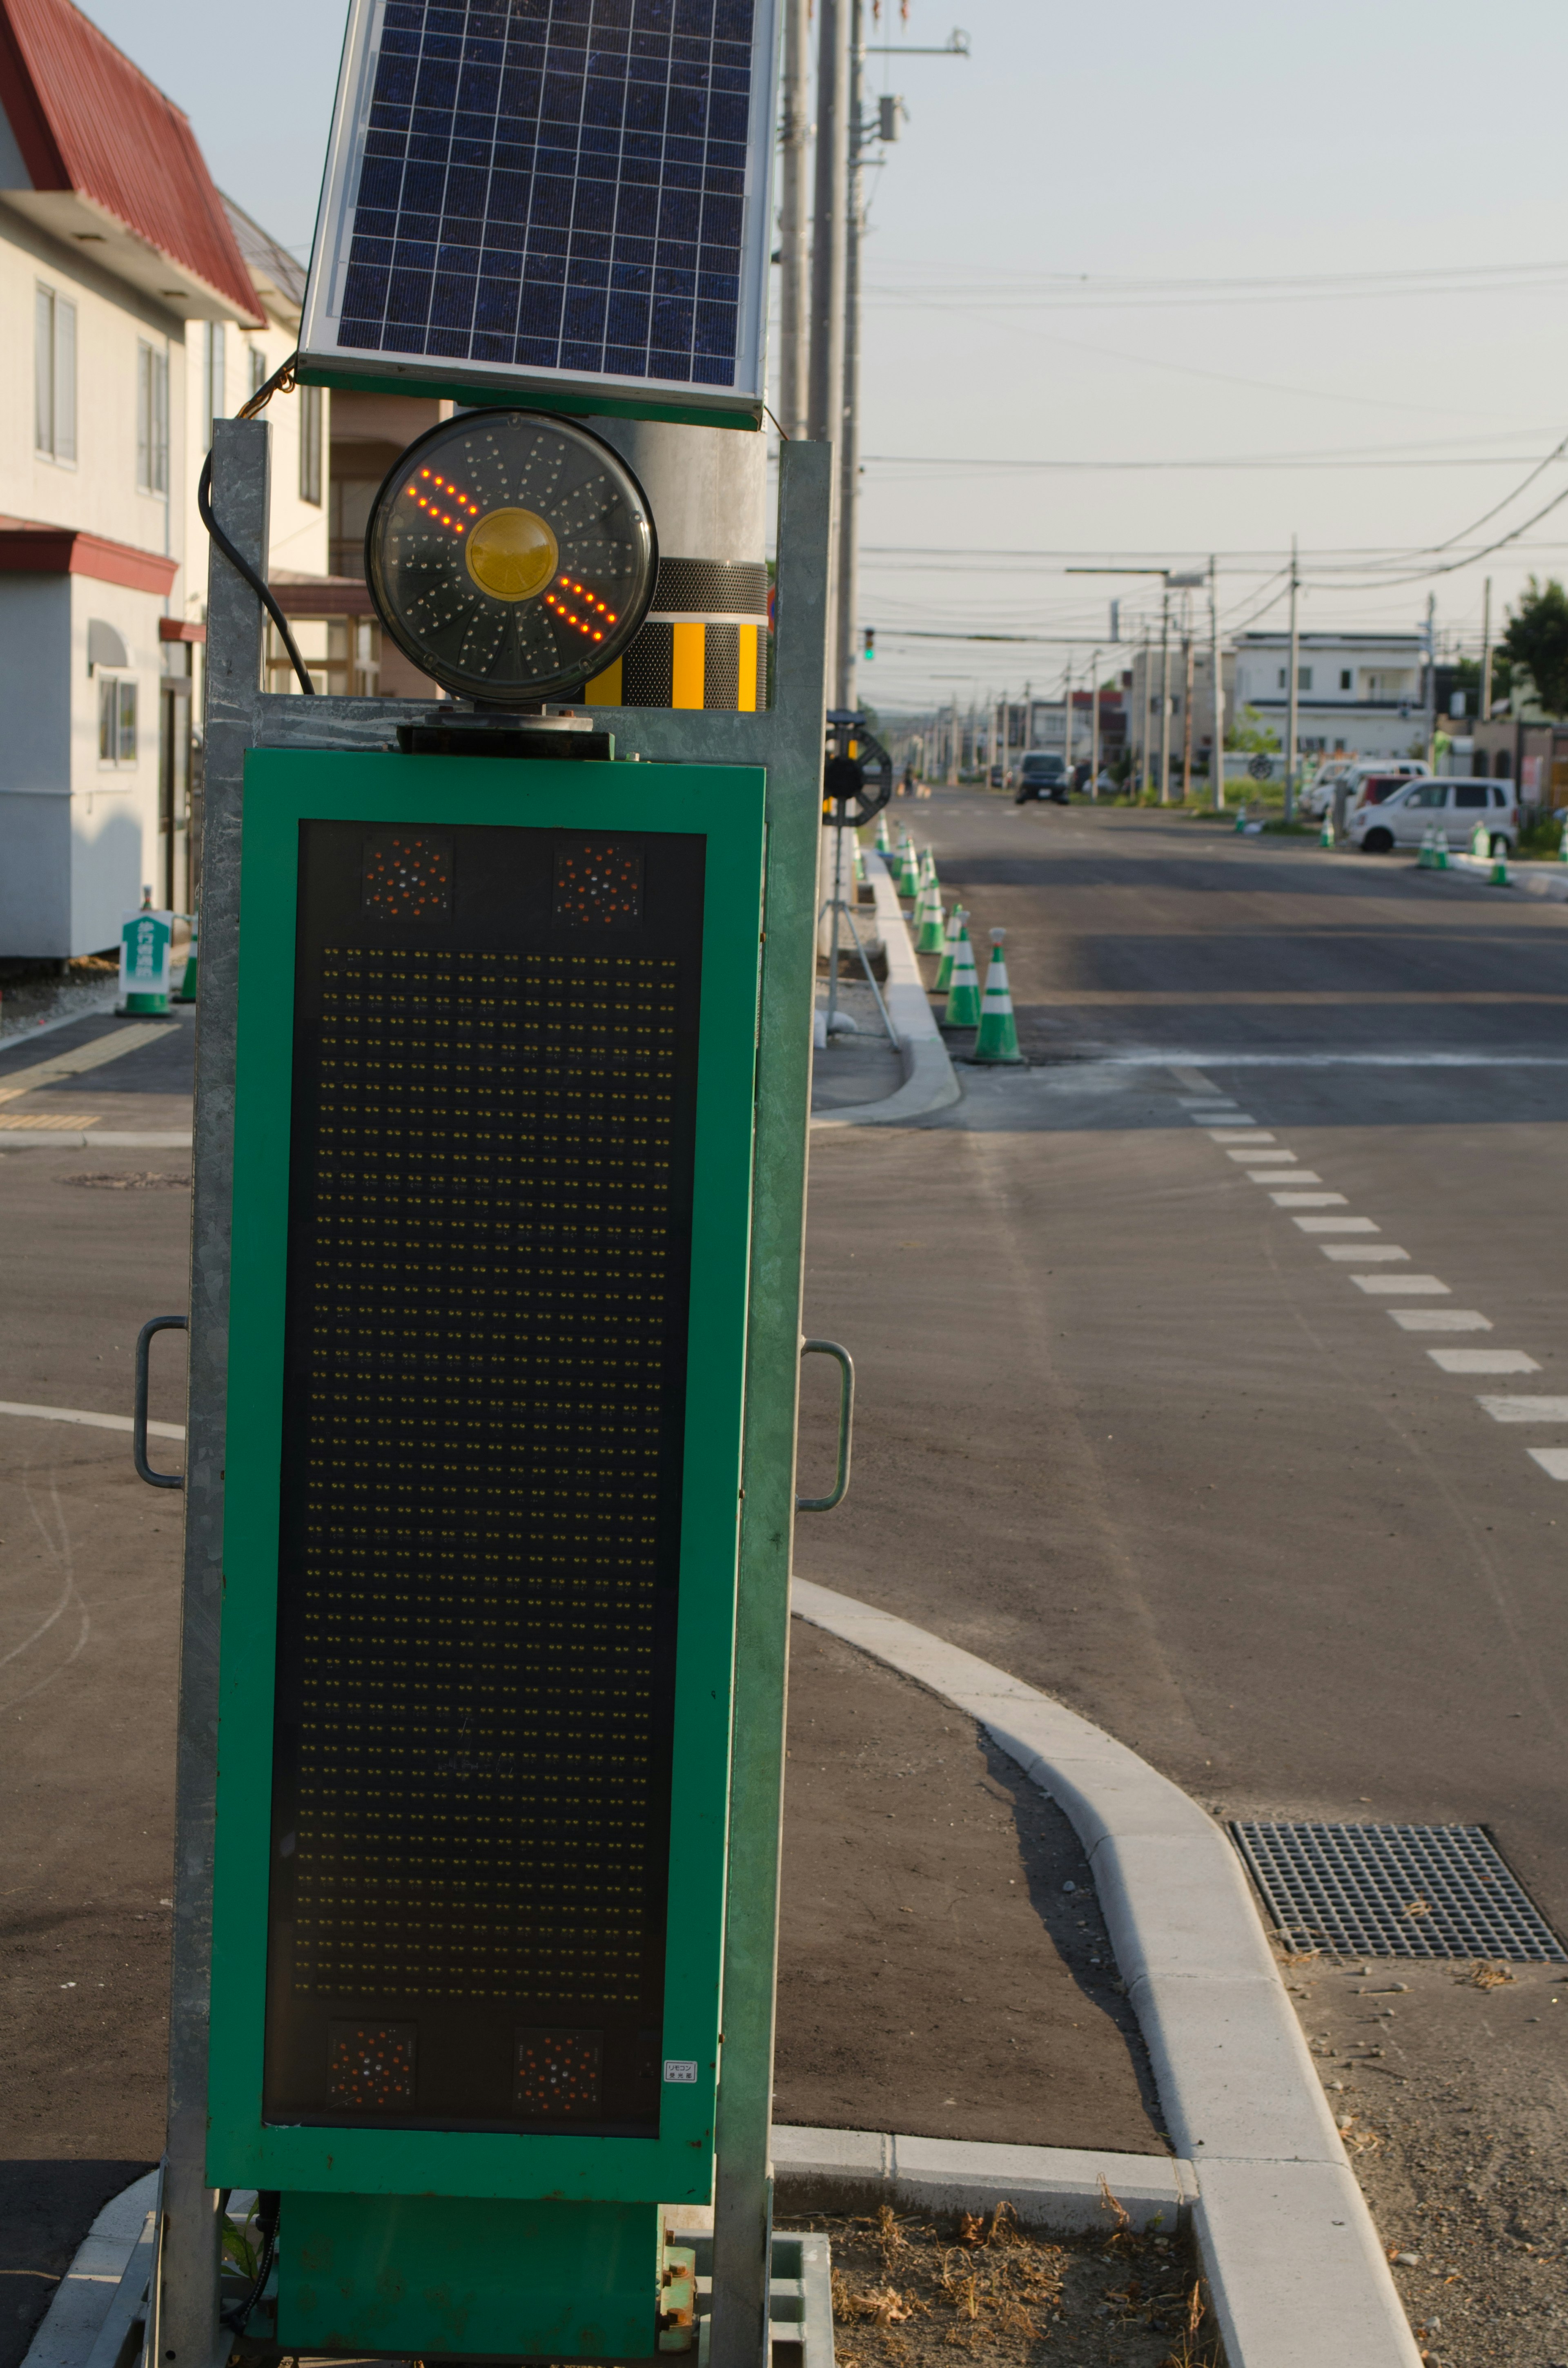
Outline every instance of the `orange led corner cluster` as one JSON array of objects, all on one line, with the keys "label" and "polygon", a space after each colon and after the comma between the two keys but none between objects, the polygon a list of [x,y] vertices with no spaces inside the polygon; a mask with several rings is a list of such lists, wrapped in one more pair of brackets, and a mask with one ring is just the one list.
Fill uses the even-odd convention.
[{"label": "orange led corner cluster", "polygon": [[[459,534],[466,530],[467,521],[454,517],[442,505],[449,501],[452,510],[466,510],[475,517],[479,515],[479,505],[465,495],[449,481],[426,468],[418,472],[418,482],[410,482],[404,489],[417,506]],[[435,498],[428,497],[421,489],[421,483],[427,483]]]},{"label": "orange led corner cluster", "polygon": [[605,602],[590,592],[586,586],[562,575],[559,581],[562,590],[579,598],[591,614],[586,617],[578,616],[552,591],[545,595],[546,605],[565,622],[583,632],[596,641],[602,641],[605,635],[597,621],[602,619],[605,625],[612,626],[618,621],[616,612],[610,611]]}]

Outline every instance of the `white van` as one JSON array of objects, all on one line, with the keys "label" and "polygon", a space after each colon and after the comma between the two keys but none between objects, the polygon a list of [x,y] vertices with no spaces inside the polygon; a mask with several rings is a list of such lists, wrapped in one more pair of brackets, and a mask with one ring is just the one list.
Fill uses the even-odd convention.
[{"label": "white van", "polygon": [[1418,848],[1435,823],[1449,848],[1468,852],[1478,823],[1485,826],[1489,853],[1511,853],[1517,842],[1519,821],[1514,782],[1432,776],[1396,790],[1378,803],[1358,804],[1349,816],[1348,836],[1351,843],[1372,854]]}]

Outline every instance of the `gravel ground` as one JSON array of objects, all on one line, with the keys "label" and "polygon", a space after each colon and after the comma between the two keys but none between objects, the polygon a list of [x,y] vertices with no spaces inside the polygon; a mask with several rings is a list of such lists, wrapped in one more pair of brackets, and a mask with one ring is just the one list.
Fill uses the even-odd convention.
[{"label": "gravel ground", "polygon": [[1286,1962],[1286,1976],[1429,2368],[1568,2368],[1568,1967],[1463,1965],[1385,1960],[1351,1966]]},{"label": "gravel ground", "polygon": [[836,2368],[951,2368],[955,2351],[1002,2368],[1221,2368],[1222,2356],[1187,2242],[1119,2234],[1108,2209],[1107,2235],[1052,2242],[1019,2234],[1004,2207],[995,2215],[931,2223],[884,2209],[875,2219],[820,2216],[808,2225],[828,2231],[832,2241]]}]

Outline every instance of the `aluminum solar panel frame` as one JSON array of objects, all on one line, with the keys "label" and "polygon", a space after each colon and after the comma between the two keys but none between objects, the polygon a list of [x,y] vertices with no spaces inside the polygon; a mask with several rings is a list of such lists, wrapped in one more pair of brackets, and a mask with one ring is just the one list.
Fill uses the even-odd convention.
[{"label": "aluminum solar panel frame", "polygon": [[778,0],[352,0],[301,329],[300,375],[305,381],[439,393],[465,400],[756,427],[764,404]]}]

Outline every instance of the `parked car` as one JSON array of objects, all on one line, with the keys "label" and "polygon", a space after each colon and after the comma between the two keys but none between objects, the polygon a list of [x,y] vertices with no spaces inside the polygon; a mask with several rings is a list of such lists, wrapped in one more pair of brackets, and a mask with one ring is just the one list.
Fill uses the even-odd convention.
[{"label": "parked car", "polygon": [[1015,803],[1020,804],[1031,799],[1049,797],[1058,803],[1066,803],[1069,790],[1063,755],[1036,750],[1024,753],[1019,768],[1017,789]]},{"label": "parked car", "polygon": [[1335,789],[1355,768],[1355,759],[1347,757],[1327,759],[1322,763],[1302,795],[1301,803],[1302,814],[1318,819],[1332,807]]},{"label": "parked car", "polygon": [[1430,778],[1432,767],[1425,760],[1405,758],[1362,762],[1353,767],[1345,778],[1346,797],[1345,809],[1347,815],[1358,806],[1383,803],[1400,787],[1414,779]]},{"label": "parked car", "polygon": [[1432,825],[1437,824],[1450,849],[1468,850],[1478,822],[1485,827],[1490,853],[1509,853],[1517,845],[1520,823],[1513,782],[1434,777],[1402,785],[1376,803],[1360,804],[1349,816],[1348,834],[1351,842],[1369,853],[1386,853],[1397,848],[1418,848]]}]

